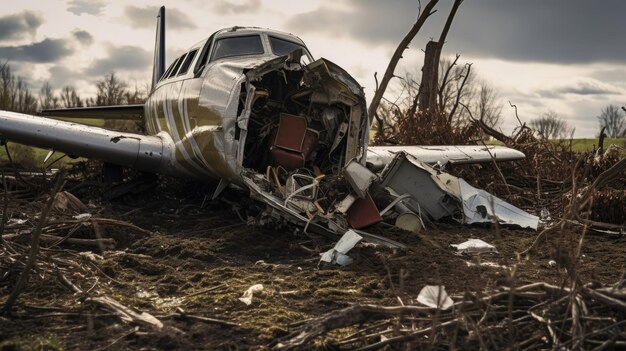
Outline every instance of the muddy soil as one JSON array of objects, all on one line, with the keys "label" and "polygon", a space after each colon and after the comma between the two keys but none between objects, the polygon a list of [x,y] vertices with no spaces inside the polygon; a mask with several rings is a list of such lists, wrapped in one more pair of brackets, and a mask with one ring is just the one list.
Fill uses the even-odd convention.
[{"label": "muddy soil", "polygon": [[[485,294],[502,285],[542,281],[558,285],[567,279],[567,268],[573,268],[570,258],[580,238],[580,229],[571,228],[542,240],[536,251],[526,256],[518,255],[538,237],[535,231],[460,226],[450,223],[427,229],[418,235],[384,227],[371,228],[370,232],[387,236],[408,246],[407,250],[393,250],[368,243],[360,244],[349,253],[355,263],[346,267],[319,265],[320,253],[335,245],[332,239],[296,233],[292,230],[253,227],[242,222],[239,215],[224,201],[206,202],[196,183],[174,184],[170,181],[159,185],[151,191],[111,202],[102,200],[102,190],[95,185],[76,188],[73,193],[102,217],[124,220],[150,232],[112,225],[101,224],[101,236],[116,239],[117,248],[106,251],[93,250],[98,256],[78,254],[86,249],[68,246],[41,250],[43,256],[63,257],[86,269],[66,270],[66,276],[86,293],[74,294],[62,285],[54,274],[34,272],[25,291],[18,299],[13,317],[0,317],[0,344],[2,350],[30,349],[107,350],[160,350],[265,349],[268,344],[286,334],[297,323],[355,303],[369,303],[382,305],[415,304],[418,291],[426,284],[442,284],[451,295],[461,295],[466,292]],[[612,236],[587,233],[577,271],[582,282],[614,283],[623,275],[626,267],[626,236]],[[156,331],[127,324],[112,314],[85,303],[82,299],[88,294],[109,296],[126,305],[151,314],[163,321],[166,328]],[[498,252],[469,257],[456,255],[450,244],[459,243],[471,238],[479,238],[496,246]],[[176,317],[181,308],[186,314],[218,319],[238,324],[233,326]],[[4,303],[16,279],[15,274],[4,278],[0,288],[0,302]],[[256,284],[263,284],[263,290],[255,293],[249,306],[239,300],[245,290]],[[41,207],[41,199],[21,204],[35,209]],[[236,192],[227,194],[226,199],[235,200],[246,195]],[[311,349],[324,347],[317,343]],[[90,230],[84,236],[93,236]]]}]

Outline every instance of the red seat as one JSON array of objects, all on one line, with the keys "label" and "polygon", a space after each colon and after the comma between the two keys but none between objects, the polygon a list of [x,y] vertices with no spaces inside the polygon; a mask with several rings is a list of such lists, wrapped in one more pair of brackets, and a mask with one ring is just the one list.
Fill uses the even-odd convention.
[{"label": "red seat", "polygon": [[318,142],[318,133],[313,130],[307,129],[306,119],[303,117],[281,113],[278,129],[274,138],[274,142],[270,147],[270,164],[273,166],[282,166],[285,170],[290,171],[304,167],[306,161],[311,154]]}]

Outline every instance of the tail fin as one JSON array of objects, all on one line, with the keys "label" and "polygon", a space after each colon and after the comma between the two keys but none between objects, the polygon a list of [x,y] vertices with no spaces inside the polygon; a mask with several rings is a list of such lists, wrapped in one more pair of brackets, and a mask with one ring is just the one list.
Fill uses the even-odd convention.
[{"label": "tail fin", "polygon": [[165,71],[165,7],[161,5],[157,18],[157,22],[156,35],[154,57],[153,68],[152,85],[151,90],[153,90]]}]

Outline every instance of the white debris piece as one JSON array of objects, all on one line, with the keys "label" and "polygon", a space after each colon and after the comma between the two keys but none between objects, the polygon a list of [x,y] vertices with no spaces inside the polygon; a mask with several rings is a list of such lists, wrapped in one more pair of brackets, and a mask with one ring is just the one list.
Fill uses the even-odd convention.
[{"label": "white debris piece", "polygon": [[355,192],[360,198],[366,198],[367,194],[367,190],[375,179],[376,180],[378,176],[372,172],[366,167],[353,159],[346,165],[343,171],[344,176]]},{"label": "white debris piece", "polygon": [[424,286],[418,295],[417,300],[420,303],[429,307],[445,310],[451,307],[454,303],[445,290],[445,286],[440,286],[428,285]]},{"label": "white debris piece", "polygon": [[348,194],[343,200],[338,203],[335,207],[338,211],[344,214],[345,214],[352,205],[356,200],[357,199],[356,195],[352,194]]},{"label": "white debris piece", "polygon": [[81,221],[83,221],[91,218],[93,216],[89,213],[83,213],[73,216],[74,219]]},{"label": "white debris piece", "polygon": [[460,244],[451,244],[451,246],[457,249],[457,253],[462,254],[477,254],[491,252],[497,252],[496,248],[492,245],[487,243],[482,240],[478,239],[471,239]]},{"label": "white debris piece", "polygon": [[24,224],[28,221],[24,219],[22,219],[12,218],[8,220],[8,224],[11,224],[20,225]]},{"label": "white debris piece", "polygon": [[477,266],[484,267],[495,268],[508,269],[508,267],[504,265],[501,265],[497,263],[488,261],[483,262],[478,263],[470,262],[466,262],[466,264],[468,267],[472,267]]},{"label": "white debris piece", "polygon": [[353,230],[349,230],[345,232],[345,233],[333,248],[321,254],[321,261],[329,263],[336,263],[342,266],[348,265],[354,260],[345,254],[354,247],[363,237],[358,234]]},{"label": "white debris piece", "polygon": [[262,284],[255,284],[248,288],[238,300],[242,302],[249,306],[252,302],[253,293],[263,291],[264,288]]},{"label": "white debris piece", "polygon": [[490,223],[496,218],[500,224],[511,225],[518,225],[523,228],[530,228],[537,230],[539,223],[539,217],[530,214],[498,198],[483,190],[474,187],[470,185],[462,179],[458,177],[458,182],[463,205],[464,219],[464,223],[468,224],[479,223]]}]

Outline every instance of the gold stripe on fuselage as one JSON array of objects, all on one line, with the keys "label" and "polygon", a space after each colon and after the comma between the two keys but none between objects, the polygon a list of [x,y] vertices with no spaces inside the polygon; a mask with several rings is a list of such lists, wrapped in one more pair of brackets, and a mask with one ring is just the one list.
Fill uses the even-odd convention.
[{"label": "gold stripe on fuselage", "polygon": [[174,142],[175,162],[185,169],[189,173],[201,176],[234,178],[234,175],[224,158],[223,151],[218,149],[215,144],[215,133],[221,124],[221,116],[214,110],[199,106],[199,96],[202,78],[177,81],[165,84],[157,88],[150,98],[147,119],[147,125],[150,133],[155,134],[162,132],[169,134]]}]

